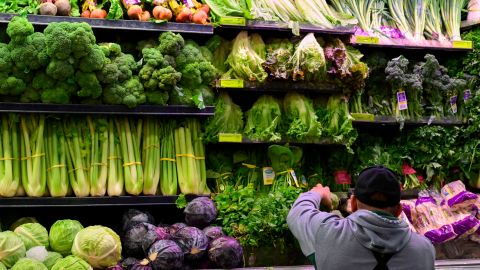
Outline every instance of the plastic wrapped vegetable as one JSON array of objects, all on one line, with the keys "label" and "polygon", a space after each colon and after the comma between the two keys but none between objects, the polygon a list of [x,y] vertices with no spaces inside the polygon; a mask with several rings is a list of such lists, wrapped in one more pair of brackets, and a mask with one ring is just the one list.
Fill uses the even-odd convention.
[{"label": "plastic wrapped vegetable", "polygon": [[19,260],[18,260],[12,268],[9,269],[13,270],[48,270],[44,264],[36,260],[28,258],[23,258]]},{"label": "plastic wrapped vegetable", "polygon": [[185,259],[192,261],[200,259],[206,253],[208,246],[208,240],[207,236],[203,232],[203,231],[197,228],[193,227],[185,227],[176,232],[174,236],[174,240],[178,243],[185,255]]},{"label": "plastic wrapped vegetable", "polygon": [[57,252],[64,256],[71,254],[72,245],[74,240],[77,233],[84,228],[79,221],[75,220],[66,219],[64,220],[58,220],[51,226],[49,235],[49,239],[50,245],[52,250]]},{"label": "plastic wrapped vegetable", "polygon": [[187,225],[196,227],[202,229],[209,225],[214,221],[217,216],[217,210],[215,205],[211,199],[206,197],[199,197],[191,201],[186,207],[184,211],[185,215],[185,220]]},{"label": "plastic wrapped vegetable", "polygon": [[251,109],[247,112],[246,116],[245,135],[250,139],[256,141],[266,141],[273,142],[281,140],[281,135],[279,132],[279,127],[282,115],[281,107],[279,101],[274,97],[265,95],[259,98],[254,104]]},{"label": "plastic wrapped vegetable", "polygon": [[211,243],[208,252],[208,256],[211,262],[217,267],[224,269],[228,269],[240,267],[243,267],[243,250],[239,242],[235,238],[231,237],[224,236],[216,239]]},{"label": "plastic wrapped vegetable", "polygon": [[148,250],[151,244],[153,244],[158,238],[155,226],[147,223],[139,223],[132,226],[126,231],[122,241],[124,247],[125,253],[129,256],[137,258],[143,258]]},{"label": "plastic wrapped vegetable", "polygon": [[93,268],[104,268],[113,266],[120,260],[122,248],[119,236],[112,230],[106,227],[100,226],[90,226],[77,233],[72,248],[72,253],[77,256],[87,261]]},{"label": "plastic wrapped vegetable", "polygon": [[311,81],[318,81],[325,78],[327,66],[323,48],[320,45],[312,32],[304,37],[302,41],[296,46],[294,53],[289,60],[289,65],[293,72],[293,80],[296,81],[302,80]]},{"label": "plastic wrapped vegetable", "polygon": [[267,50],[266,60],[264,66],[266,70],[272,78],[279,79],[288,79],[293,75],[289,67],[289,58],[293,55],[294,51],[293,45],[291,41],[287,39],[274,39],[268,43],[266,48]]},{"label": "plastic wrapped vegetable", "polygon": [[71,255],[57,261],[51,269],[52,270],[93,270],[93,268],[84,260],[76,256]]},{"label": "plastic wrapped vegetable", "polygon": [[33,247],[38,246],[42,246],[49,247],[48,232],[45,227],[38,223],[26,223],[16,228],[14,232],[19,235],[23,242],[27,250]]},{"label": "plastic wrapped vegetable", "polygon": [[178,244],[171,240],[160,240],[152,244],[148,252],[148,257],[151,262],[150,263],[154,270],[170,270],[179,269],[183,266],[183,262],[184,256],[182,249],[178,245]]},{"label": "plastic wrapped vegetable", "polygon": [[218,133],[226,133],[241,134],[244,126],[243,115],[242,109],[238,105],[233,102],[231,98],[228,94],[223,92],[220,95],[216,104],[215,115],[207,121],[205,132],[205,142],[218,142]]},{"label": "plastic wrapped vegetable", "polygon": [[305,96],[294,92],[289,92],[284,99],[283,105],[285,113],[285,119],[288,126],[287,135],[291,138],[299,142],[309,142],[318,140],[322,134],[322,126],[317,116],[313,107],[313,102]]},{"label": "plastic wrapped vegetable", "polygon": [[211,226],[204,228],[203,231],[210,241],[212,241],[220,237],[225,236],[225,235],[221,227],[215,226]]},{"label": "plastic wrapped vegetable", "polygon": [[12,267],[19,259],[25,257],[26,251],[24,244],[22,240],[16,233],[9,231],[0,232],[0,262],[4,264],[8,268]]}]

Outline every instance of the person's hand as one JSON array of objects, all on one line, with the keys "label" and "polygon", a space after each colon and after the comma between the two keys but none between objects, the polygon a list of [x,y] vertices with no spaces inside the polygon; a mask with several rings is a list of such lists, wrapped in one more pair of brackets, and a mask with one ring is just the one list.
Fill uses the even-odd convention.
[{"label": "person's hand", "polygon": [[324,187],[320,184],[318,184],[310,191],[320,194],[321,198],[321,204],[322,204],[330,209],[332,209],[331,193],[329,187]]}]

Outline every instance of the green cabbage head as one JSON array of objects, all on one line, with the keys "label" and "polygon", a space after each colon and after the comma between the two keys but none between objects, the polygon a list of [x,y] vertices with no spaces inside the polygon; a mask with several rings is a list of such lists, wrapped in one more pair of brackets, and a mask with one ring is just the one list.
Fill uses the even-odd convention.
[{"label": "green cabbage head", "polygon": [[70,255],[74,239],[77,233],[84,228],[80,222],[76,220],[65,219],[63,220],[58,220],[51,226],[49,236],[49,241],[51,249],[52,250],[57,252],[64,256]]},{"label": "green cabbage head", "polygon": [[47,248],[49,247],[48,232],[45,227],[38,223],[27,223],[23,224],[16,228],[14,232],[18,234],[24,243],[26,249],[28,250],[33,247],[38,246],[44,246]]},{"label": "green cabbage head", "polygon": [[80,258],[76,256],[71,255],[57,261],[51,269],[52,270],[92,270],[92,268],[87,262]]},{"label": "green cabbage head", "polygon": [[97,225],[88,227],[82,230],[76,235],[72,248],[72,254],[86,260],[92,267],[101,269],[116,265],[121,258],[121,254],[122,248],[119,236],[112,230],[106,227]]},{"label": "green cabbage head", "polygon": [[52,269],[53,265],[55,265],[55,263],[61,259],[62,259],[62,255],[60,253],[54,252],[48,252],[48,254],[43,263],[49,270]]},{"label": "green cabbage head", "polygon": [[15,233],[11,231],[0,232],[0,262],[4,264],[8,268],[12,267],[19,259],[25,257],[26,253],[26,249],[24,244],[21,238]]},{"label": "green cabbage head", "polygon": [[48,270],[44,264],[43,263],[33,259],[27,258],[23,258],[19,260],[16,263],[10,270]]}]

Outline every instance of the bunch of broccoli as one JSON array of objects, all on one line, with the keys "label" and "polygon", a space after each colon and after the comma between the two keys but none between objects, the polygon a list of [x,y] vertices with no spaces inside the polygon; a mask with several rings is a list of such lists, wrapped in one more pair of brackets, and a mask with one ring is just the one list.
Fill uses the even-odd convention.
[{"label": "bunch of broccoli", "polygon": [[212,96],[209,86],[215,79],[218,73],[215,67],[210,63],[211,52],[207,49],[201,47],[193,41],[185,41],[181,35],[168,32],[160,34],[158,46],[154,47],[150,46],[145,46],[142,50],[142,59],[143,65],[139,72],[139,77],[145,89],[148,103],[162,105],[171,104],[194,105],[202,108],[205,104],[204,96]]},{"label": "bunch of broccoli", "polygon": [[99,46],[106,58],[102,69],[97,74],[98,79],[104,85],[103,100],[106,104],[122,104],[128,106],[130,109],[146,102],[146,98],[143,85],[135,74],[138,69],[138,65],[133,56],[129,54],[122,53],[122,49],[120,45],[115,43],[101,43]]}]

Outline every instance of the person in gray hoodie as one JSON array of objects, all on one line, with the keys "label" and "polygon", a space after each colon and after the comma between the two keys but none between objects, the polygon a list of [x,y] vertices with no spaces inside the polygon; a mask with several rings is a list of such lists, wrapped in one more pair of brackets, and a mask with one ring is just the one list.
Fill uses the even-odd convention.
[{"label": "person in gray hoodie", "polygon": [[320,203],[331,208],[330,188],[318,185],[310,191],[301,194],[294,204],[287,217],[287,223],[292,233],[299,241],[303,254],[309,258],[318,270],[352,269],[357,270],[434,270],[435,251],[431,242],[426,238],[410,230],[406,222],[398,218],[402,211],[400,202],[401,192],[400,184],[396,175],[388,169],[382,166],[375,166],[366,169],[360,173],[350,203],[352,213],[346,218],[341,218],[334,214],[320,211]]}]

